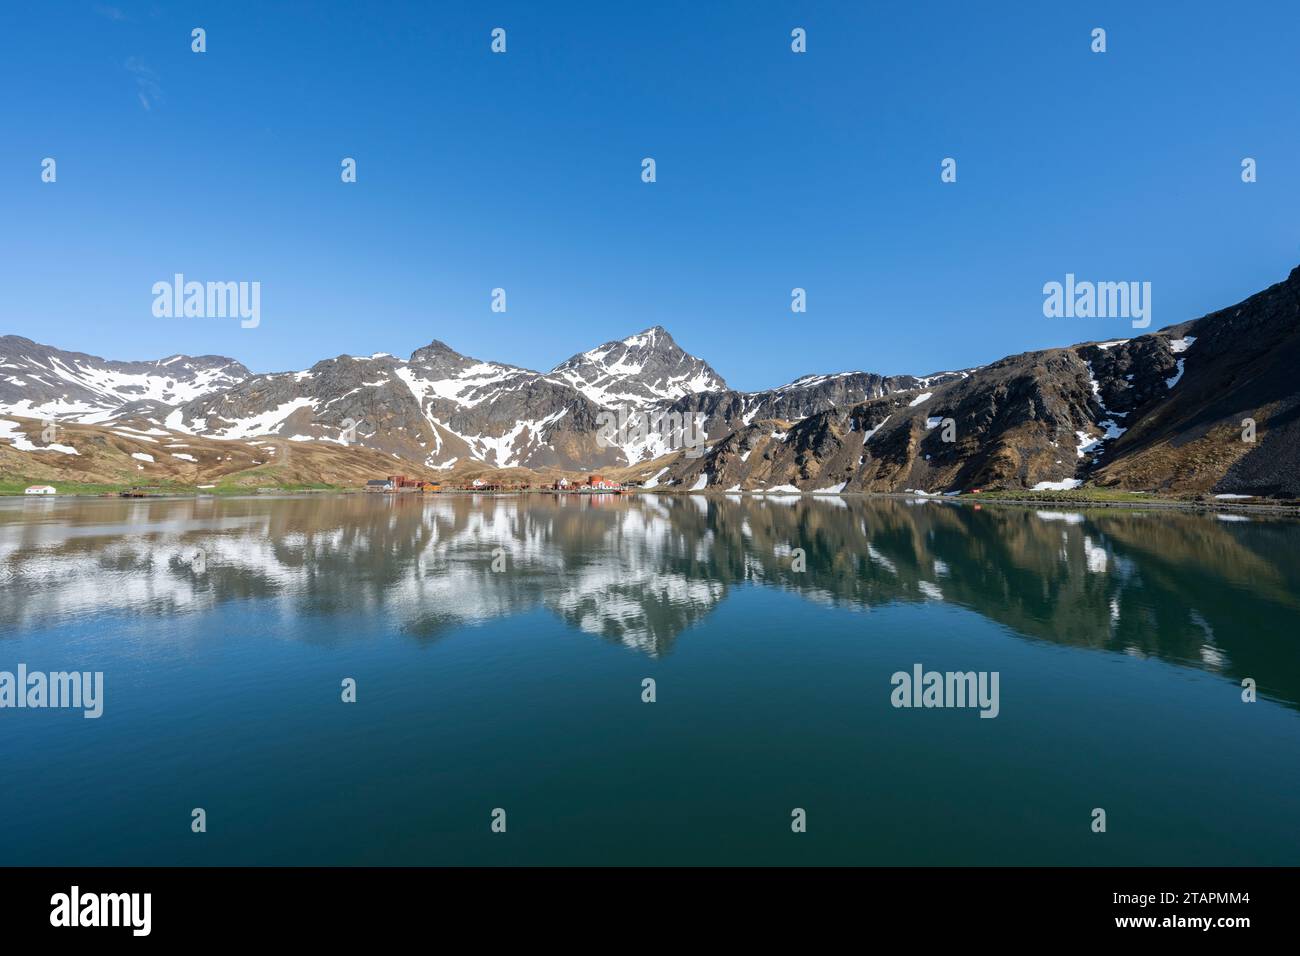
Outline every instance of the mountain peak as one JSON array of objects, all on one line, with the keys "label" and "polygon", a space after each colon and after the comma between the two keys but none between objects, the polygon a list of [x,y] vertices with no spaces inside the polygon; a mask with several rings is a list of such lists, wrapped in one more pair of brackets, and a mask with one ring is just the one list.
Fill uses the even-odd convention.
[{"label": "mountain peak", "polygon": [[669,332],[662,325],[655,325],[622,340],[620,344],[632,347],[666,347],[679,348]]},{"label": "mountain peak", "polygon": [[426,363],[441,358],[447,358],[458,359],[464,357],[444,342],[435,338],[428,344],[414,351],[409,358],[411,363]]},{"label": "mountain peak", "polygon": [[685,352],[662,326],[656,325],[621,340],[613,340],[572,357],[552,370],[551,374],[569,383],[598,405],[609,408],[627,405],[638,407],[677,399],[692,393],[727,390],[725,382],[706,362]]}]

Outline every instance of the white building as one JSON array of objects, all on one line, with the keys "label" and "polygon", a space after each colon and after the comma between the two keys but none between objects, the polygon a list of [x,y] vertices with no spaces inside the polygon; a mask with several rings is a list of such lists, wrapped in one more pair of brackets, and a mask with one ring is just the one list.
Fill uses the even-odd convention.
[{"label": "white building", "polygon": [[56,490],[53,486],[45,485],[35,485],[25,488],[25,495],[52,495],[56,494]]}]

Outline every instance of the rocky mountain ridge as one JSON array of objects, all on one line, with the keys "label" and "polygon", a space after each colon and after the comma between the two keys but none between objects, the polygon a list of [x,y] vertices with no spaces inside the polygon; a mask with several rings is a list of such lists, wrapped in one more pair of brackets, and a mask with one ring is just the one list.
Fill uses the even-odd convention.
[{"label": "rocky mountain ridge", "polygon": [[1295,376],[1300,367],[1300,271],[1297,267],[1287,279],[1233,307],[1132,339],[1090,343],[1017,355],[925,387],[897,391],[856,404],[828,409],[789,423],[752,422],[714,443],[702,459],[673,461],[654,482],[694,490],[781,490],[950,494],[991,487],[1068,491],[1084,484],[1178,495],[1195,493],[1300,498],[1300,387]]},{"label": "rocky mountain ridge", "polygon": [[[770,390],[733,391],[710,365],[684,351],[660,325],[574,356],[546,373],[464,356],[437,339],[403,359],[384,353],[326,359],[301,372],[254,374],[230,358],[176,356],[155,362],[111,362],[10,336],[0,338],[0,414],[62,426],[103,426],[120,435],[162,433],[170,438],[349,446],[433,473],[475,468],[524,468],[536,472],[611,470],[651,487],[690,491],[911,492],[949,495],[978,488],[1067,489],[1088,485],[1177,494],[1205,493],[1300,498],[1300,397],[1293,374],[1300,368],[1300,273],[1298,267],[1287,279],[1230,308],[1140,336],[1012,355],[986,366],[925,376],[884,376],[863,371],[807,376]],[[609,441],[601,429],[616,410],[658,421],[700,421],[706,444],[693,456],[655,434]],[[0,447],[49,460],[47,429],[0,418]]]},{"label": "rocky mountain ridge", "polygon": [[196,356],[176,355],[155,361],[112,361],[81,353],[60,350],[20,336],[0,336],[0,412],[33,417],[73,420],[88,424],[149,414],[236,385],[253,374],[236,360],[221,356]]},{"label": "rocky mountain ridge", "polygon": [[[56,422],[164,429],[179,435],[236,440],[263,438],[359,445],[431,469],[450,469],[469,463],[498,467],[573,470],[622,467],[655,457],[666,449],[662,436],[610,442],[600,440],[601,413],[628,412],[658,421],[670,413],[703,415],[707,429],[725,429],[733,418],[800,416],[915,384],[919,379],[859,373],[809,377],[774,390],[752,393],[734,392],[707,363],[683,351],[664,328],[658,326],[571,357],[548,373],[467,357],[436,339],[404,360],[384,352],[362,357],[341,355],[296,372],[253,374],[231,359],[175,357],[158,363],[117,363],[42,346],[12,336],[0,341],[0,370],[23,371],[28,354],[38,354],[61,373],[35,389],[22,378],[0,386],[0,412]],[[193,372],[180,386],[157,378],[164,361]],[[109,375],[117,367],[131,369],[140,381]]]}]

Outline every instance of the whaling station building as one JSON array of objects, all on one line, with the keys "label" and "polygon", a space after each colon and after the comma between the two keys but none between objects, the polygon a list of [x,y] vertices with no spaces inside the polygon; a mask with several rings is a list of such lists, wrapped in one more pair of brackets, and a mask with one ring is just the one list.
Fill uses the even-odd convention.
[{"label": "whaling station building", "polygon": [[[430,481],[410,478],[404,475],[391,475],[385,478],[366,481],[365,492],[404,493],[439,493],[445,491],[500,491],[533,490],[533,486],[528,484],[509,486],[477,479],[466,485],[447,485],[439,481]],[[550,490],[568,492],[597,492],[620,493],[625,489],[621,483],[607,479],[600,474],[590,474],[586,481],[572,482],[562,477],[551,485],[542,486],[542,490]]]}]

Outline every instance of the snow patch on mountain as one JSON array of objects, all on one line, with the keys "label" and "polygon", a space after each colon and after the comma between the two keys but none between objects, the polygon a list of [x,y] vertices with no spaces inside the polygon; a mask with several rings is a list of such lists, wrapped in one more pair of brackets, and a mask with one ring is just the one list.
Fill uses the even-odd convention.
[{"label": "snow patch on mountain", "polygon": [[870,439],[889,421],[890,416],[886,416],[881,422],[864,433],[863,443],[864,447]]},{"label": "snow patch on mountain", "polygon": [[[243,418],[231,420],[229,424],[206,430],[205,434],[215,437],[227,439],[241,439],[263,435],[278,434],[286,419],[301,409],[309,408],[314,410],[317,406],[317,399],[300,397],[281,404],[265,412]],[[169,416],[167,427],[180,431],[186,430],[174,424]]]},{"label": "snow patch on mountain", "polygon": [[8,439],[15,450],[33,452],[39,452],[50,451],[63,454],[74,455],[80,455],[74,447],[56,443],[38,446],[31,442],[27,434],[23,431],[19,423],[7,420],[0,420],[0,439]]},{"label": "snow patch on mountain", "polygon": [[1177,366],[1175,374],[1166,380],[1166,384],[1169,389],[1174,388],[1179,382],[1184,375],[1186,359],[1180,358],[1177,361]]},{"label": "snow patch on mountain", "polygon": [[1031,490],[1036,491],[1043,491],[1047,490],[1064,491],[1076,489],[1083,484],[1082,479],[1072,479],[1057,481],[1044,481],[1036,483]]},{"label": "snow patch on mountain", "polygon": [[1080,440],[1079,457],[1083,457],[1086,453],[1096,450],[1099,456],[1103,444],[1124,434],[1128,430],[1119,426],[1114,419],[1126,417],[1128,413],[1120,412],[1111,412],[1106,406],[1100,391],[1100,385],[1095,375],[1091,362],[1085,362],[1089,385],[1095,401],[1105,418],[1099,418],[1097,425],[1104,430],[1100,439],[1088,439],[1085,449],[1084,432],[1079,432]]}]

